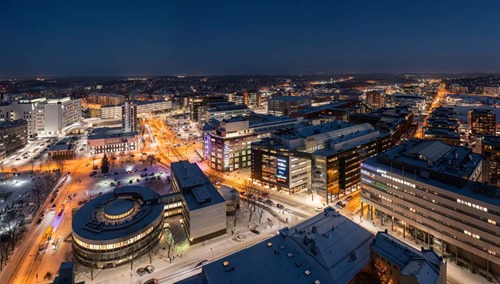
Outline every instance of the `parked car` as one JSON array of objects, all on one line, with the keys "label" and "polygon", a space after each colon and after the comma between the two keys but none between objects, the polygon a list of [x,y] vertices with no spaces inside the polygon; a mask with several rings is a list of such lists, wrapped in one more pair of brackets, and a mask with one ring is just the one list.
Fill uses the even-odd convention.
[{"label": "parked car", "polygon": [[345,199],[345,201],[350,201],[352,198],[352,196],[347,196]]},{"label": "parked car", "polygon": [[336,204],[337,207],[341,209],[345,207],[345,205],[342,201],[338,201]]},{"label": "parked car", "polygon": [[268,199],[264,201],[266,202],[265,203],[269,205],[270,206],[274,206],[274,202],[272,200]]},{"label": "parked car", "polygon": [[38,225],[42,222],[42,218],[39,218],[36,223]]},{"label": "parked car", "polygon": [[138,268],[136,272],[138,272],[136,273],[140,275],[138,276],[141,276],[145,274],[146,273],[146,269],[143,267],[139,268]]},{"label": "parked car", "polygon": [[145,269],[149,274],[153,273],[155,269],[154,266],[150,265],[147,265],[145,268]]},{"label": "parked car", "polygon": [[277,203],[279,204],[276,204],[276,207],[280,209],[284,209],[285,207],[281,204]]},{"label": "parked car", "polygon": [[96,175],[97,173],[97,171],[92,171],[89,175],[89,177],[92,177]]},{"label": "parked car", "polygon": [[239,235],[233,239],[236,241],[241,242],[242,242],[246,239],[245,238],[243,235]]}]

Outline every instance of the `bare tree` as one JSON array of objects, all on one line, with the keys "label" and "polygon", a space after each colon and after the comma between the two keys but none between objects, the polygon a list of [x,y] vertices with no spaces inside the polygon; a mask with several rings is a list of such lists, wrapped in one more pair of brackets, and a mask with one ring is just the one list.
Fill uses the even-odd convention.
[{"label": "bare tree", "polygon": [[5,261],[8,261],[8,257],[9,247],[8,237],[6,235],[2,235],[1,237],[0,235],[0,272],[3,268],[3,265]]},{"label": "bare tree", "polygon": [[146,163],[150,165],[151,166],[157,163],[157,159],[156,159],[155,155],[148,155],[146,159]]},{"label": "bare tree", "polygon": [[24,219],[24,215],[18,213],[14,211],[9,211],[5,216],[2,223],[2,226],[7,237],[12,251],[14,250],[15,246],[24,234],[26,230]]},{"label": "bare tree", "polygon": [[125,154],[122,150],[119,154],[120,158],[120,166],[123,167],[125,162],[124,158],[125,156]]},{"label": "bare tree", "polygon": [[206,174],[207,177],[212,184],[217,185],[222,184],[224,181],[223,173],[215,170],[214,169],[210,169]]},{"label": "bare tree", "polygon": [[150,262],[150,264],[152,264],[152,260],[154,256],[155,256],[158,251],[158,244],[156,243],[157,244],[148,247],[147,250],[147,254],[149,258]]},{"label": "bare tree", "polygon": [[115,167],[116,163],[115,159],[116,160],[117,159],[115,154],[113,152],[110,154],[109,163],[110,167],[110,171]]},{"label": "bare tree", "polygon": [[171,231],[169,229],[168,232],[165,233],[163,240],[163,242],[165,246],[164,248],[167,252],[167,257],[169,260],[169,261],[171,260],[171,256],[175,250],[175,242]]},{"label": "bare tree", "polygon": [[257,194],[260,194],[260,192],[257,188],[253,183],[246,181],[244,187],[247,198],[247,207],[249,211],[249,220],[247,221],[251,222],[253,215],[257,212],[258,208],[257,203]]}]

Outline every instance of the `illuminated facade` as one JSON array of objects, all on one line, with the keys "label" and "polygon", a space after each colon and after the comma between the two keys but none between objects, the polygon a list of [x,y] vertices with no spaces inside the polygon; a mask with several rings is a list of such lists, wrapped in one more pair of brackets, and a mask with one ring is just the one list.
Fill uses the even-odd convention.
[{"label": "illuminated facade", "polygon": [[125,186],[127,187],[116,188],[113,192],[107,193],[95,198],[84,205],[76,212],[73,218],[72,227],[73,250],[75,257],[85,265],[100,268],[114,267],[127,262],[145,253],[157,244],[162,234],[164,222],[164,207],[159,195],[151,189],[139,186]]},{"label": "illuminated facade", "polygon": [[416,240],[426,246],[432,247],[448,258],[460,264],[467,264],[471,269],[483,271],[487,274],[500,270],[500,238],[498,234],[500,222],[500,189],[482,183],[482,169],[481,156],[464,147],[448,145],[438,141],[418,140],[411,140],[405,143],[365,161],[362,164],[362,206],[368,205],[368,218],[373,220],[376,214],[381,222],[391,222],[393,229],[397,228],[402,231],[402,236]]}]

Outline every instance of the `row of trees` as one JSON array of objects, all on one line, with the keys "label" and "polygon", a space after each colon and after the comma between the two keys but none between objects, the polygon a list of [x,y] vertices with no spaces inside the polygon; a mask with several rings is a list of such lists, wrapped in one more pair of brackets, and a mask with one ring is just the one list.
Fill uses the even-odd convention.
[{"label": "row of trees", "polygon": [[[104,154],[103,158],[101,159],[101,163],[100,167],[102,173],[109,173],[110,169],[115,167],[116,165],[115,161],[118,159],[114,153],[110,153],[110,158],[108,158],[107,154]],[[158,158],[154,155],[146,155],[146,158],[143,159],[143,163],[151,166],[157,164],[160,160],[160,158]],[[123,167],[123,166],[125,162],[124,158],[125,156],[124,152],[120,152],[119,154],[121,158],[120,159],[121,166]],[[133,155],[128,155],[129,159],[129,163],[133,156]],[[143,155],[145,154],[144,152]]]},{"label": "row of trees", "polygon": [[12,252],[17,244],[22,240],[22,238],[26,232],[26,226],[25,219],[24,215],[20,214],[16,211],[12,210],[2,215],[2,218],[0,224],[1,233],[0,238],[0,270],[2,270],[5,262],[9,260],[9,251]]}]

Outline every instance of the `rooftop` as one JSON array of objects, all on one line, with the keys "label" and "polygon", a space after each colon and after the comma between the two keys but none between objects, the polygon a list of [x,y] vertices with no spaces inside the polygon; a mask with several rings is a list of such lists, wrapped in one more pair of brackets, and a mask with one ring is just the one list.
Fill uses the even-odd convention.
[{"label": "rooftop", "polygon": [[17,119],[19,120],[12,120],[8,121],[0,122],[0,129],[9,128],[19,126],[25,124],[23,125],[27,125],[27,121],[22,119]]},{"label": "rooftop", "polygon": [[172,174],[179,186],[182,194],[190,211],[225,202],[225,201],[221,195],[211,183],[196,163],[190,163],[187,161],[180,161],[171,164]]},{"label": "rooftop", "polygon": [[439,280],[440,274],[440,265],[444,264],[441,257],[431,249],[419,251],[395,238],[386,232],[378,232],[372,242],[371,249],[380,255],[401,268],[401,275],[413,275],[418,279],[418,283],[435,283]]},{"label": "rooftop", "polygon": [[[72,228],[74,233],[81,238],[89,240],[97,240],[106,243],[112,242],[117,239],[131,235],[147,228],[151,223],[162,215],[164,207],[159,198],[159,195],[150,188],[139,186],[123,186],[125,187],[116,188],[111,192],[99,196],[91,200],[82,206],[75,214],[72,223]],[[117,215],[126,215],[118,219]],[[110,220],[109,216],[113,217]]]},{"label": "rooftop", "polygon": [[259,283],[263,284],[280,283],[347,283],[357,275],[371,260],[369,247],[373,237],[371,233],[338,213],[333,208],[327,207],[324,212],[303,222],[294,227],[281,229],[279,234],[250,247],[203,266],[203,275],[187,279],[178,283],[204,283],[199,281],[204,278],[209,283]]},{"label": "rooftop", "polygon": [[270,100],[274,100],[289,101],[296,101],[307,100],[311,99],[307,96],[278,96],[276,97],[270,98]]},{"label": "rooftop", "polygon": [[137,131],[127,132],[123,132],[122,128],[120,127],[112,128],[104,127],[102,128],[95,128],[92,132],[88,138],[89,139],[99,139],[108,138],[125,137],[123,138],[129,137],[133,137],[139,134],[138,133]]}]

